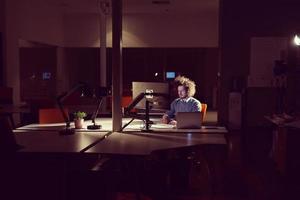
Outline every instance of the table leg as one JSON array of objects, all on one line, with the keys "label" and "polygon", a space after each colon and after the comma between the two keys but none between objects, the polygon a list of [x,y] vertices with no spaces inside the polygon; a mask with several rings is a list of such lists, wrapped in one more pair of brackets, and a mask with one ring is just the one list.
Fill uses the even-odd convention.
[{"label": "table leg", "polygon": [[273,138],[272,151],[271,155],[275,162],[276,162],[278,170],[283,174],[287,173],[286,172],[286,133],[286,129],[283,127],[278,127],[274,130],[273,134]]}]

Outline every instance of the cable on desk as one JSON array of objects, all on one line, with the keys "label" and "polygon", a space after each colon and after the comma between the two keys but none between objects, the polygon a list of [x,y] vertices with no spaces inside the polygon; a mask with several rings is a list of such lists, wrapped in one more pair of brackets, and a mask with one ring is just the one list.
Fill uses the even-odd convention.
[{"label": "cable on desk", "polygon": [[110,131],[102,137],[86,147],[79,152],[82,153],[83,153],[89,149],[94,146],[98,143],[106,138],[114,132]]},{"label": "cable on desk", "polygon": [[131,120],[122,127],[120,131],[122,132],[124,128],[125,128],[136,118],[132,118]]}]

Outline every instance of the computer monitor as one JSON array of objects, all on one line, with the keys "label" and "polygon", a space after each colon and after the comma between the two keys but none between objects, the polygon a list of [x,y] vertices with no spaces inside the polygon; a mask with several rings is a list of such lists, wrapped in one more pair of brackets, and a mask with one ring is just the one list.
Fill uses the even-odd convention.
[{"label": "computer monitor", "polygon": [[[156,82],[132,82],[132,86],[133,98],[134,99],[141,93],[146,93],[144,92],[151,93],[160,93],[165,94],[165,98],[164,96],[150,96],[146,97],[151,103],[152,101],[152,109],[159,109],[164,110],[169,109],[169,97],[168,99],[169,93],[169,85],[168,83]],[[136,108],[141,109],[145,109],[145,99],[142,99],[136,106]]]},{"label": "computer monitor", "polygon": [[50,80],[51,78],[51,72],[43,72],[42,75],[42,80]]},{"label": "computer monitor", "polygon": [[174,79],[176,75],[176,73],[172,71],[168,71],[170,72],[166,72],[166,79]]}]

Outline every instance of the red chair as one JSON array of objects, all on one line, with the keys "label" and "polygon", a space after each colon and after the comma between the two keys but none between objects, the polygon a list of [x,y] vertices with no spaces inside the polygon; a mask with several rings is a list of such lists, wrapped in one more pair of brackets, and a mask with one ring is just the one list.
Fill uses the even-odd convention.
[{"label": "red chair", "polygon": [[201,103],[201,107],[202,119],[201,118],[202,122],[206,119],[205,118],[207,110],[207,104],[203,103]]},{"label": "red chair", "polygon": [[123,108],[128,106],[132,101],[132,96],[122,96],[122,99],[121,104]]},{"label": "red chair", "polygon": [[[53,123],[60,123],[65,122],[63,115],[61,112],[59,108],[48,108],[44,109],[39,109],[39,122],[40,124]],[[68,114],[68,110],[66,109],[64,109],[64,112]]]}]

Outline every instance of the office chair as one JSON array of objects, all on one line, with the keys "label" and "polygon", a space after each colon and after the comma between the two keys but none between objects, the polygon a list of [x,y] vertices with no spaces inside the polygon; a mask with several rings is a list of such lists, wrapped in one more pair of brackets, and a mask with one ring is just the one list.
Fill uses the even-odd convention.
[{"label": "office chair", "polygon": [[132,96],[122,96],[122,102],[121,100],[122,107],[127,107],[132,101]]},{"label": "office chair", "polygon": [[[132,96],[122,96],[121,104],[123,113],[124,116],[124,109],[128,107],[131,103],[133,101]],[[134,107],[132,110],[134,113],[136,111]]]},{"label": "office chair", "polygon": [[202,119],[202,123],[205,119],[206,114],[207,110],[207,104],[203,103],[201,103],[201,107],[202,107],[201,109],[202,117],[201,121]]}]

